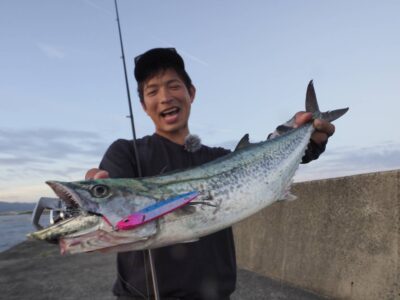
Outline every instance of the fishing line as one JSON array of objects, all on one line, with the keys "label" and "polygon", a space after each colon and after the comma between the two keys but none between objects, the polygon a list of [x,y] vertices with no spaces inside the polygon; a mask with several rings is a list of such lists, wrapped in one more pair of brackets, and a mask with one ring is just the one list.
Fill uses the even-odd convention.
[{"label": "fishing line", "polygon": [[[122,55],[121,56],[123,62],[125,81],[126,89],[127,93],[129,110],[130,114],[129,117],[131,122],[131,126],[133,138],[132,142],[135,156],[137,169],[137,173],[138,177],[142,177],[141,167],[136,144],[136,133],[134,123],[134,119],[129,86],[126,65],[121,29],[120,25],[118,8],[117,4],[117,0],[114,0],[117,20],[120,43],[121,51]],[[155,300],[160,300],[159,294],[155,268],[152,256],[151,250],[149,248],[147,251],[143,250],[144,266],[146,281],[147,294],[149,297],[148,284],[148,280],[146,263],[145,254],[147,252],[153,286],[153,289]]]}]

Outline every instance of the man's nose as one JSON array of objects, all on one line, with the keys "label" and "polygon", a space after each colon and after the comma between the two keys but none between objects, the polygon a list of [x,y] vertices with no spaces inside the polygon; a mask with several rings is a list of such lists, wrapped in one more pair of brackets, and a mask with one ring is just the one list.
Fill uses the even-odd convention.
[{"label": "man's nose", "polygon": [[171,95],[168,89],[166,88],[162,88],[161,91],[160,95],[161,97],[161,103],[166,104],[172,101],[173,100]]}]

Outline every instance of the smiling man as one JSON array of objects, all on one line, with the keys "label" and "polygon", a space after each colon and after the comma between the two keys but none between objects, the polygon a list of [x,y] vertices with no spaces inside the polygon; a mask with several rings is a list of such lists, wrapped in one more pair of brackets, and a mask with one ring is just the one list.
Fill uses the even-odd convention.
[{"label": "smiling man", "polygon": [[[229,150],[202,145],[192,151],[185,147],[185,138],[190,134],[188,122],[192,104],[195,98],[196,90],[186,70],[181,56],[173,48],[155,48],[135,58],[135,75],[138,85],[138,93],[143,108],[155,125],[155,134],[137,140],[138,157],[140,161],[142,176],[153,176],[169,171],[194,167],[205,163],[227,154]],[[152,250],[158,281],[161,299],[189,299],[220,300],[229,299],[235,288],[236,278],[236,263],[232,228],[227,228],[191,243],[179,244]],[[151,286],[147,284],[150,275],[143,251],[122,252],[117,254],[117,269],[118,275],[113,290],[118,299],[147,299],[148,293],[152,294]],[[98,169],[92,169],[87,172],[86,179],[110,178],[127,178],[138,177],[137,168],[132,141],[118,140],[109,147],[102,160]],[[320,120],[314,120],[314,126],[317,130],[313,135],[308,149],[303,161],[307,162],[318,157],[324,151],[327,140],[334,132],[333,124]],[[298,126],[311,120],[311,113],[298,112],[289,126]],[[279,129],[275,134],[279,134]]]},{"label": "smiling man", "polygon": [[144,96],[142,102],[143,108],[148,115],[152,120],[155,126],[156,133],[178,144],[183,144],[185,137],[189,134],[188,121],[191,105],[194,99],[195,93],[195,89],[193,85],[187,88],[177,72],[171,69],[168,69],[157,75],[156,75],[143,85],[143,92]]}]

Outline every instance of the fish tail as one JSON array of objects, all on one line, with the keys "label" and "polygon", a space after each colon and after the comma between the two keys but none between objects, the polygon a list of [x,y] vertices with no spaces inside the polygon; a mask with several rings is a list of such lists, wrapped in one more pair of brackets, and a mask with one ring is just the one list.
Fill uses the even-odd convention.
[{"label": "fish tail", "polygon": [[346,108],[323,112],[320,111],[316,96],[316,95],[313,84],[313,80],[311,80],[308,85],[306,95],[306,111],[309,112],[313,113],[315,119],[316,118],[323,119],[328,121],[331,122],[339,118],[346,113],[349,109],[350,108]]}]

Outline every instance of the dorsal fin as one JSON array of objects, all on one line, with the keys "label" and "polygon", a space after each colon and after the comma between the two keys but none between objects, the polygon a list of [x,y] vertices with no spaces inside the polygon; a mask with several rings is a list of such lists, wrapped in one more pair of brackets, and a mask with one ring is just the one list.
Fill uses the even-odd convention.
[{"label": "dorsal fin", "polygon": [[236,146],[234,151],[236,151],[240,149],[244,148],[250,145],[249,138],[249,134],[245,134],[238,143],[237,146]]}]

